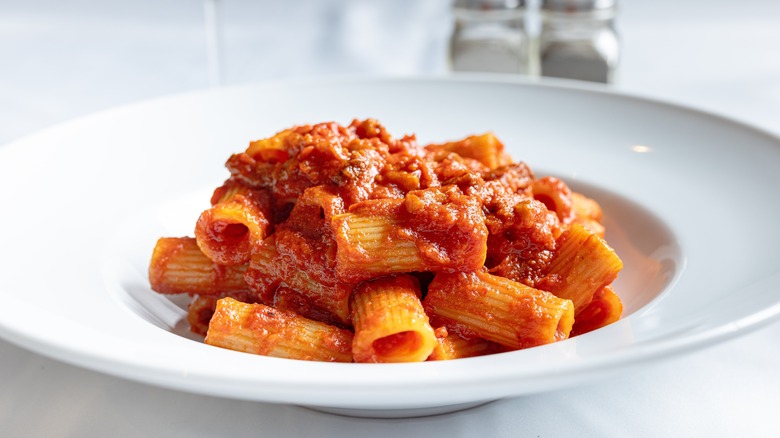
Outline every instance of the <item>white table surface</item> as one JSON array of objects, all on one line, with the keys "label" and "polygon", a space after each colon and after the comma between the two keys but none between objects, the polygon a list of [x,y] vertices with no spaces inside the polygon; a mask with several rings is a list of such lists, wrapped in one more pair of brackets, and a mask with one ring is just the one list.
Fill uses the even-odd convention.
[{"label": "white table surface", "polygon": [[[230,400],[161,389],[62,364],[0,340],[0,436],[397,436],[517,436],[540,437],[575,436],[615,437],[636,436],[780,436],[780,323],[776,322],[757,331],[702,351],[614,375],[612,380],[544,394],[506,400],[447,415],[403,420],[359,419],[325,414],[298,407]],[[200,0],[71,1],[37,0],[21,2],[0,1],[0,145],[56,123],[126,103],[209,86],[203,4]],[[727,115],[780,135],[780,3],[772,0],[727,1],[623,0],[618,23],[624,50],[616,89],[661,98]],[[445,44],[451,28],[448,1],[318,1],[260,2],[220,0],[224,31],[224,84],[293,77],[359,74],[413,75],[446,72]]]}]

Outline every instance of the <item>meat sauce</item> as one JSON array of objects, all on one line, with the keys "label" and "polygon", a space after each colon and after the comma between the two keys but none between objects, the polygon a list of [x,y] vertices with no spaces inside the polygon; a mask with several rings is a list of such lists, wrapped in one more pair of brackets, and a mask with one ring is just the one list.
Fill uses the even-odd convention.
[{"label": "meat sauce", "polygon": [[[553,177],[537,178],[525,163],[513,161],[493,134],[482,134],[447,143],[420,145],[413,134],[394,139],[378,121],[366,118],[345,126],[332,122],[298,126],[250,143],[248,148],[226,160],[230,178],[212,194],[211,207],[201,214],[195,228],[195,238],[159,238],[150,265],[150,284],[160,293],[188,293],[194,297],[189,310],[191,329],[216,346],[282,357],[363,362],[438,360],[533,347],[590,331],[619,319],[623,307],[611,286],[623,264],[604,240],[599,203],[571,191],[565,183]],[[353,337],[351,350],[322,345],[323,330],[344,342]]]},{"label": "meat sauce", "polygon": [[[339,278],[330,218],[340,214],[354,212],[383,214],[384,209],[395,208],[401,224],[395,232],[395,237],[415,242],[422,257],[433,265],[452,271],[472,271],[482,266],[499,275],[533,286],[541,278],[563,224],[544,202],[534,199],[531,188],[536,179],[528,166],[521,162],[512,162],[497,139],[487,134],[499,152],[481,162],[475,148],[474,158],[452,151],[454,143],[421,146],[412,134],[396,139],[376,120],[354,120],[348,127],[331,122],[300,126],[283,131],[271,138],[253,142],[245,152],[231,156],[226,163],[233,180],[246,186],[267,191],[270,196],[275,226],[273,231],[281,263],[305,270],[317,281],[332,286],[340,282],[355,282],[355,278]],[[476,247],[487,240],[487,251],[475,263],[473,255]],[[471,136],[460,143],[474,140]]]}]

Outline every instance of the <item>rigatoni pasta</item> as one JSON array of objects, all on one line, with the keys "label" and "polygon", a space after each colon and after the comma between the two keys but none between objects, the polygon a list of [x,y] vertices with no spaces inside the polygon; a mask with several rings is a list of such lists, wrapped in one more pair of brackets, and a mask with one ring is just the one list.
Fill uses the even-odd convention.
[{"label": "rigatoni pasta", "polygon": [[574,306],[571,300],[559,298],[548,292],[542,291],[505,278],[480,271],[475,272],[437,273],[430,285],[423,303],[426,311],[435,320],[440,318],[444,325],[462,332],[472,333],[480,338],[492,341],[511,349],[519,349],[542,345],[565,339],[569,336],[574,320]]},{"label": "rigatoni pasta", "polygon": [[363,362],[400,362],[455,359],[511,351],[561,341],[617,321],[623,309],[620,299],[611,286],[623,264],[603,238],[602,211],[597,201],[571,190],[560,178],[536,177],[525,163],[513,161],[492,132],[440,144],[420,145],[412,134],[395,139],[377,120],[366,119],[343,126],[333,122],[292,127],[268,138],[252,141],[245,151],[232,155],[225,163],[231,175],[213,194],[210,207],[200,214],[193,237],[159,239],[149,266],[150,287],[159,293],[192,295],[188,316],[191,328],[210,345],[263,355],[304,360]]},{"label": "rigatoni pasta", "polygon": [[159,238],[155,246],[150,265],[149,278],[152,289],[163,294],[218,295],[223,293],[248,291],[249,289],[244,279],[246,266],[222,265],[215,263],[202,253],[195,239],[190,237],[174,238]]},{"label": "rigatoni pasta", "polygon": [[203,212],[197,221],[194,233],[199,247],[205,255],[215,262],[224,265],[239,265],[244,263],[250,258],[252,246],[260,242],[269,232],[272,225],[271,218],[270,197],[267,191],[248,188],[234,181],[228,180],[223,186],[217,189],[212,197],[212,207]]},{"label": "rigatoni pasta", "polygon": [[580,311],[591,302],[595,293],[613,282],[622,268],[622,262],[604,240],[597,235],[580,224],[572,224],[561,237],[554,255],[547,267],[545,276],[539,283],[541,287],[563,298],[572,300],[576,312]]},{"label": "rigatoni pasta", "polygon": [[384,276],[377,279],[364,282],[356,288],[351,298],[352,316],[354,334],[352,351],[356,362],[418,362],[426,360],[432,353],[437,343],[436,336],[422,305],[419,281],[409,274]]},{"label": "rigatoni pasta", "polygon": [[498,353],[504,351],[508,350],[499,344],[479,337],[465,337],[457,332],[450,333],[442,324],[435,332],[437,339],[437,344],[427,360],[448,360],[479,356]]},{"label": "rigatoni pasta", "polygon": [[244,303],[228,297],[219,300],[214,314],[211,319],[205,340],[207,344],[234,350],[275,357],[317,361],[344,362],[352,362],[351,346],[353,334],[348,330],[305,318],[293,312],[276,309],[262,304],[252,304]]}]

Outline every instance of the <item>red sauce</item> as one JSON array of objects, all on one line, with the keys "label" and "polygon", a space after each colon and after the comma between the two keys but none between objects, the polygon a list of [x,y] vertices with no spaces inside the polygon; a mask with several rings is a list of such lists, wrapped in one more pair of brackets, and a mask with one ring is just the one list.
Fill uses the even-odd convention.
[{"label": "red sauce", "polygon": [[[260,142],[252,143],[246,153],[233,155],[227,163],[232,179],[250,187],[268,189],[274,207],[276,244],[282,262],[307,271],[318,281],[331,286],[340,280],[336,274],[335,245],[329,219],[342,212],[355,212],[384,214],[387,208],[397,208],[400,221],[395,237],[414,241],[429,270],[472,271],[486,265],[491,271],[532,286],[548,264],[559,231],[557,218],[543,202],[534,201],[531,186],[535,179],[527,165],[503,157],[502,165],[492,169],[475,159],[461,156],[440,145],[420,146],[413,135],[395,139],[375,120],[369,119],[342,126],[331,122],[291,128],[263,141],[284,150],[284,154],[266,152]],[[398,204],[371,201],[397,199]]]},{"label": "red sauce", "polygon": [[[231,156],[226,164],[231,176],[212,196],[212,212],[204,212],[196,227],[199,247],[215,264],[211,269],[212,290],[234,277],[236,266],[245,267],[245,280],[253,300],[275,307],[253,315],[260,328],[275,320],[281,335],[286,331],[286,311],[342,327],[350,327],[349,300],[353,291],[365,281],[397,272],[367,269],[379,256],[357,245],[342,245],[348,230],[366,230],[348,227],[345,217],[385,218],[393,224],[389,234],[358,231],[399,247],[404,251],[416,251],[415,269],[403,270],[420,278],[423,297],[428,286],[460,278],[460,283],[474,284],[467,292],[473,300],[491,291],[473,280],[481,273],[491,273],[533,288],[550,290],[558,278],[546,275],[563,231],[576,218],[570,189],[561,181],[550,177],[538,179],[524,162],[514,162],[503,152],[503,145],[489,133],[455,142],[421,146],[412,134],[394,139],[378,121],[368,118],[344,126],[331,122],[293,127],[268,138],[251,142],[246,151]],[[524,316],[537,304],[519,301],[510,306],[509,313],[518,317],[515,348],[537,345],[539,340],[534,338],[539,321]],[[401,332],[376,340],[372,346],[379,356],[400,353],[420,342],[413,332]],[[431,314],[431,324],[468,341],[480,337],[469,325]],[[615,295],[604,294],[590,309],[594,327],[615,317]],[[200,301],[192,310],[192,321],[201,331],[215,300]],[[473,309],[473,314],[490,321],[494,308]],[[156,254],[162,264],[173,248]],[[387,266],[409,266],[390,257]],[[344,268],[349,262],[358,268]]]}]

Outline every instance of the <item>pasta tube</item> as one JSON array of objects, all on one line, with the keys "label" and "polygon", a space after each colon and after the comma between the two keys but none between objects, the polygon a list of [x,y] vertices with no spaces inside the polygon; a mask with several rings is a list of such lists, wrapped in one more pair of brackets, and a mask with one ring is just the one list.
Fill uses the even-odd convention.
[{"label": "pasta tube", "polygon": [[400,217],[400,204],[396,204],[392,210],[365,211],[336,215],[333,219],[333,227],[337,244],[337,273],[342,280],[353,281],[387,274],[420,271],[426,270],[426,263],[419,252],[414,241],[400,238],[397,233],[402,221]]},{"label": "pasta tube", "polygon": [[572,336],[583,334],[592,331],[610,324],[619,320],[622,312],[623,306],[621,300],[609,285],[595,293],[591,302],[578,313],[572,330]]},{"label": "pasta tube", "polygon": [[[211,295],[203,296],[195,295],[188,306],[188,312],[187,319],[190,325],[190,331],[199,335],[205,336],[207,332],[209,323],[215,311],[216,307],[217,301],[226,296],[220,295]],[[230,294],[230,297],[246,303],[255,302],[255,298],[251,293],[243,292]]]},{"label": "pasta tube", "polygon": [[[255,249],[245,275],[247,284],[261,299],[263,303],[276,306],[281,304],[283,308],[297,311],[308,318],[346,326],[350,325],[349,310],[349,296],[352,289],[351,285],[344,283],[319,281],[313,277],[310,271],[299,269],[288,260],[284,260],[275,244],[276,236],[271,236]],[[292,294],[289,290],[284,298],[277,293],[283,288],[291,289],[298,294]]]},{"label": "pasta tube", "polygon": [[430,151],[443,150],[449,152],[453,152],[465,158],[470,158],[478,161],[483,164],[491,170],[495,169],[501,166],[511,163],[511,158],[504,151],[504,144],[492,133],[484,133],[486,134],[470,136],[458,141],[450,142],[438,145],[431,145],[427,147]]},{"label": "pasta tube", "polygon": [[601,223],[603,214],[600,205],[594,200],[576,192],[572,192],[572,208],[574,212],[574,217],[573,222],[578,223],[600,237],[604,238],[605,234],[605,228]]},{"label": "pasta tube", "polygon": [[216,264],[203,254],[199,248],[194,238],[188,237],[180,238],[160,238],[157,242],[152,255],[149,268],[149,277],[151,288],[159,293],[168,294],[174,294],[185,293],[193,295],[216,295],[229,292],[247,292],[248,288],[244,280],[245,265],[224,266]]},{"label": "pasta tube", "polygon": [[265,190],[249,188],[230,180],[221,187],[216,190],[212,199],[212,207],[201,214],[196,224],[195,235],[198,245],[204,254],[216,263],[227,265],[233,265],[246,263],[251,255],[252,246],[260,241],[268,235],[272,226],[271,207],[269,195]]},{"label": "pasta tube", "polygon": [[219,297],[215,296],[195,296],[189,304],[188,307],[188,314],[187,319],[190,325],[190,331],[205,337],[208,329],[208,325],[216,307]]},{"label": "pasta tube", "polygon": [[299,141],[300,135],[293,129],[288,129],[278,133],[271,137],[259,140],[251,141],[245,152],[248,155],[256,160],[263,162],[280,163],[286,161],[290,156],[290,148],[287,144]]},{"label": "pasta tube", "polygon": [[399,275],[386,277],[363,283],[357,287],[351,299],[352,321],[355,332],[352,345],[355,362],[413,362],[425,361],[432,352],[438,342],[420,301],[420,288],[417,279],[410,275]]},{"label": "pasta tube", "polygon": [[465,271],[481,269],[486,259],[488,234],[481,206],[476,199],[462,194],[456,185],[411,191],[402,199],[386,199],[367,201],[353,205],[346,214],[334,215],[331,222],[337,246],[337,274],[342,281],[351,282],[386,274],[421,271],[459,270]]},{"label": "pasta tube", "polygon": [[623,265],[613,249],[608,246],[604,240],[581,225],[575,223],[561,235],[557,248],[544,276],[536,286],[550,292],[561,298],[570,299],[574,304],[576,314],[591,302],[595,292],[612,283],[616,278]]},{"label": "pasta tube", "polygon": [[535,180],[531,186],[533,198],[545,204],[549,210],[555,213],[562,224],[568,224],[574,217],[574,212],[572,204],[572,193],[568,186],[560,179],[552,177],[544,177]]},{"label": "pasta tube", "polygon": [[466,338],[456,333],[448,333],[445,326],[436,330],[438,343],[429,357],[428,361],[441,360],[450,360],[492,354],[500,352],[505,349],[498,344],[478,337],[470,338]]},{"label": "pasta tube", "polygon": [[505,278],[483,272],[455,273],[442,273],[437,274],[430,285],[423,303],[426,311],[432,318],[439,316],[453,325],[447,327],[457,332],[462,329],[472,332],[485,339],[495,342],[512,349],[521,349],[545,344],[566,339],[569,335],[574,319],[574,308],[570,300],[559,298],[550,293],[535,289]]},{"label": "pasta tube", "polygon": [[209,325],[205,343],[223,348],[256,354],[274,357],[316,361],[343,362],[351,362],[352,333],[348,330],[305,318],[293,312],[275,309],[266,305],[242,303],[231,298],[225,298],[218,301],[216,309]]}]

